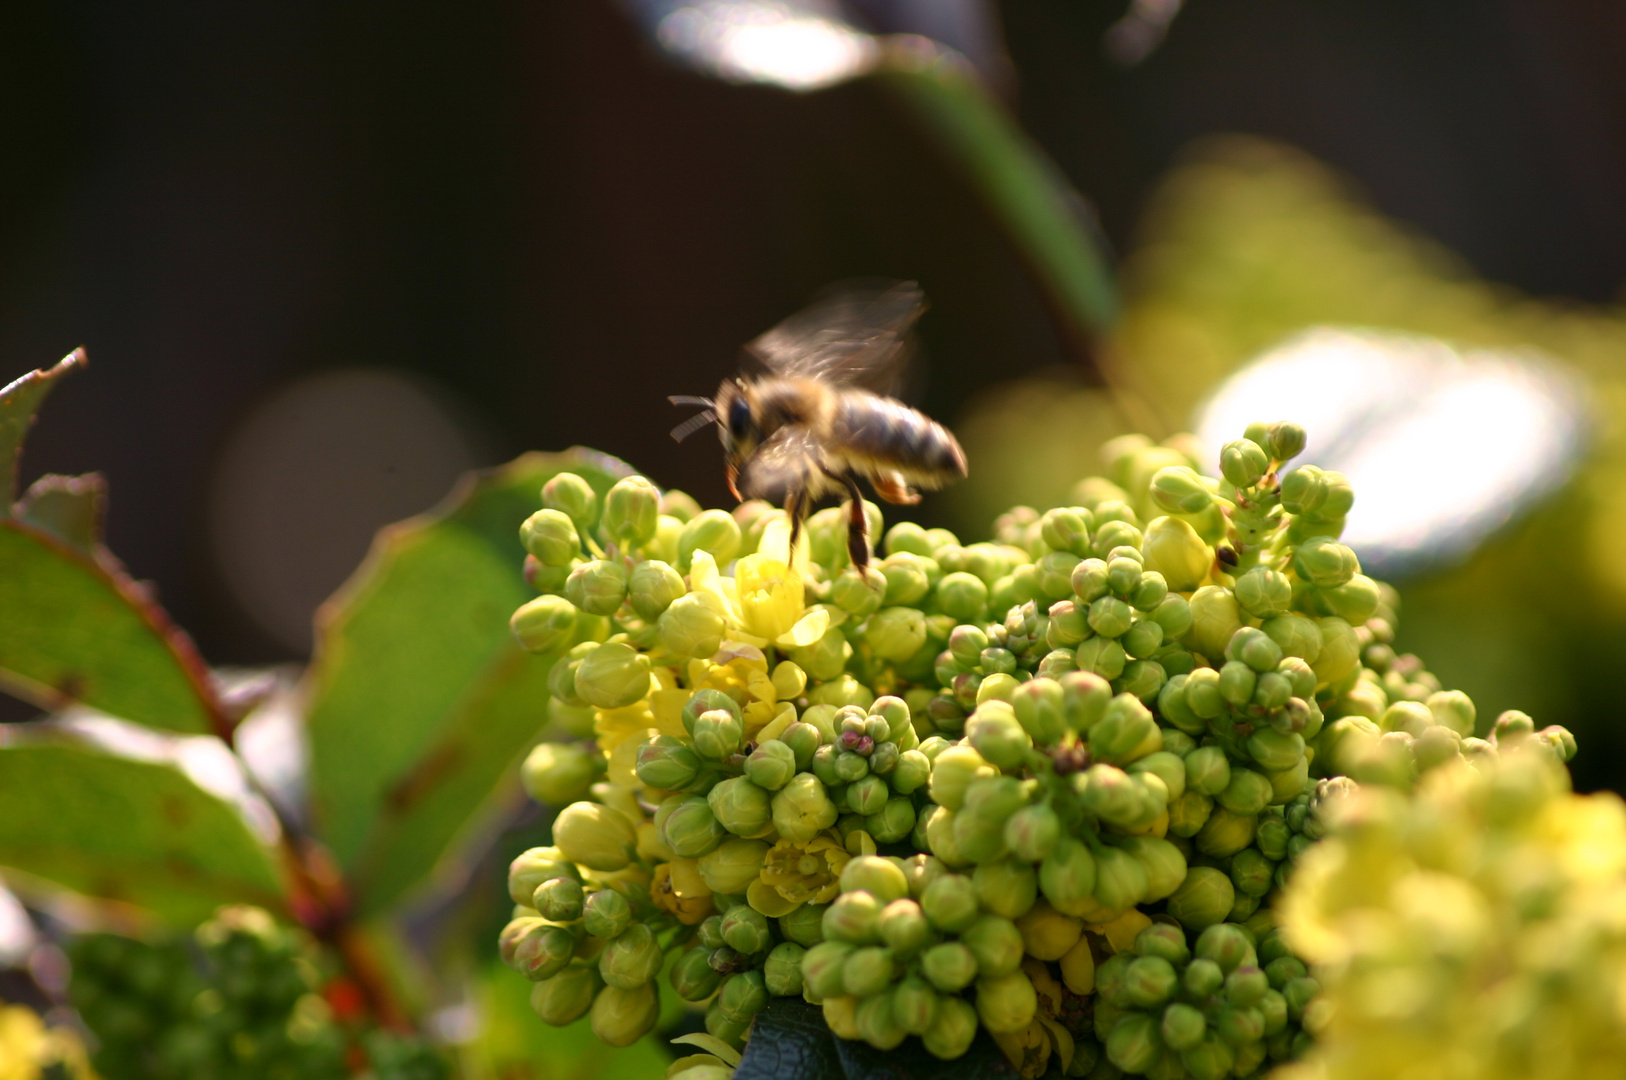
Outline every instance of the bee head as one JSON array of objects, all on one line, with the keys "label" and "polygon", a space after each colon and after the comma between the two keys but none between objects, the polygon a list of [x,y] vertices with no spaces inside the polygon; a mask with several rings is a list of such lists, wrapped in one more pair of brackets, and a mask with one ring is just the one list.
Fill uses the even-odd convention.
[{"label": "bee head", "polygon": [[752,453],[762,441],[763,433],[742,382],[735,380],[721,384],[716,400],[716,409],[722,442],[731,462],[737,464]]}]

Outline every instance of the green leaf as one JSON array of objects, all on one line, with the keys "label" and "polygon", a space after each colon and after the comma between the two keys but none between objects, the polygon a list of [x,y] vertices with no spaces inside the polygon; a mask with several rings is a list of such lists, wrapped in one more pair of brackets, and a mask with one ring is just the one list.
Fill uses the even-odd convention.
[{"label": "green leaf", "polygon": [[245,902],[280,911],[285,908],[282,884],[270,853],[256,840],[234,807],[205,792],[172,766],[117,757],[78,745],[40,742],[0,745],[0,864],[96,897],[132,903],[181,924],[200,921],[222,903]]},{"label": "green leaf", "polygon": [[75,700],[105,713],[156,728],[185,733],[220,733],[228,727],[214,705],[206,669],[188,639],[170,623],[167,616],[102,548],[87,551],[20,520],[0,518],[0,661],[0,687],[50,710]]},{"label": "green leaf", "polygon": [[0,389],[0,486],[0,517],[5,516],[16,495],[18,464],[22,443],[40,405],[59,379],[74,369],[85,366],[88,362],[83,348],[78,348],[50,369],[34,371],[24,375]]},{"label": "green leaf", "polygon": [[520,576],[524,554],[517,528],[540,504],[540,485],[558,471],[576,470],[602,493],[630,468],[608,456],[578,449],[555,455],[529,454],[502,468],[466,480],[440,511],[382,530],[365,564],[318,616],[318,648],[307,678],[313,803],[318,831],[345,871],[362,914],[377,912],[421,881],[495,792],[515,790],[514,765],[546,723],[547,675],[554,658],[526,653],[513,642],[507,622],[514,609],[534,595]]},{"label": "green leaf", "polygon": [[985,1030],[980,1030],[966,1054],[950,1063],[930,1055],[919,1038],[910,1037],[891,1051],[880,1051],[863,1042],[839,1039],[830,1032],[821,1009],[798,998],[773,997],[756,1016],[749,1041],[733,1080],[933,1080],[949,1074],[957,1080],[1015,1080],[1019,1075]]},{"label": "green leaf", "polygon": [[99,472],[77,477],[46,475],[35,481],[14,508],[16,517],[86,553],[93,553],[101,542],[107,494],[106,480]]},{"label": "green leaf", "polygon": [[1111,266],[1102,241],[1087,223],[1084,201],[1049,157],[1023,133],[1012,116],[993,97],[962,60],[948,53],[923,53],[917,48],[888,47],[869,78],[903,102],[975,188],[1049,299],[1054,314],[1079,355],[1091,355],[1090,341],[1115,321],[1118,305]]}]

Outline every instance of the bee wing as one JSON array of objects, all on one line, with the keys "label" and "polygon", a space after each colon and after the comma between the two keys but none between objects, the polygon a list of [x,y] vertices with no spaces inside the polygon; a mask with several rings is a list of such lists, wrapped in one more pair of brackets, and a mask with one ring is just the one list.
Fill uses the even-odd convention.
[{"label": "bee wing", "polygon": [[842,283],[832,287],[806,309],[796,313],[746,345],[746,350],[775,374],[816,378],[839,385],[855,386],[881,393],[890,392],[909,355],[912,326],[926,307],[924,295],[917,283],[880,280]]},{"label": "bee wing", "polygon": [[810,474],[820,469],[822,458],[817,442],[807,430],[798,426],[781,427],[742,464],[736,485],[744,498],[761,498],[776,503],[783,503],[789,492],[805,488]]}]

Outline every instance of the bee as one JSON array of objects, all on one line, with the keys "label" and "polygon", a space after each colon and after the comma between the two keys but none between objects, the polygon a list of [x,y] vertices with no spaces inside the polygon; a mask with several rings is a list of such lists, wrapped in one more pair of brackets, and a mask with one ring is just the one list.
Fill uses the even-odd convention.
[{"label": "bee", "polygon": [[912,327],[926,307],[923,293],[915,282],[869,282],[841,285],[744,346],[748,358],[764,370],[724,380],[714,398],[672,396],[671,403],[704,408],[671,432],[678,441],[715,421],[723,444],[729,489],[737,499],[761,498],[783,505],[790,520],[792,550],[811,506],[828,495],[845,493],[849,503],[848,549],[853,565],[863,571],[870,555],[859,477],[866,479],[882,500],[908,506],[920,502],[920,489],[935,489],[967,475],[966,457],[954,436],[943,426],[890,395],[912,348]]}]

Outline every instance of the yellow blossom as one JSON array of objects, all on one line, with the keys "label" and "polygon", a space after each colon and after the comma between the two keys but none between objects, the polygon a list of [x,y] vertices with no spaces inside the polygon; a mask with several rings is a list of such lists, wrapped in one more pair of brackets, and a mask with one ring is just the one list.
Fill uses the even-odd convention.
[{"label": "yellow blossom", "polygon": [[1119,916],[1104,923],[1087,923],[1084,929],[1099,934],[1106,938],[1114,953],[1131,951],[1140,932],[1153,922],[1149,917],[1136,908],[1130,908]]},{"label": "yellow blossom", "polygon": [[594,724],[595,737],[601,750],[608,754],[625,741],[632,740],[635,746],[649,737],[650,730],[656,726],[654,714],[650,701],[646,699],[615,709],[600,709],[595,711]]},{"label": "yellow blossom", "polygon": [[742,557],[736,565],[735,579],[743,626],[752,634],[767,639],[775,639],[790,630],[802,616],[804,607],[802,578],[784,563],[759,554]]},{"label": "yellow blossom", "polygon": [[748,890],[747,897],[753,908],[771,917],[779,917],[806,903],[830,903],[840,893],[840,873],[851,857],[833,833],[825,832],[806,842],[781,840],[767,851],[759,878]]},{"label": "yellow blossom", "polygon": [[[651,899],[658,908],[672,914],[684,925],[696,925],[710,915],[713,909],[711,894],[699,877],[690,860],[676,860],[656,866],[650,887]],[[684,862],[691,863],[687,870],[680,866]]]}]

